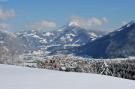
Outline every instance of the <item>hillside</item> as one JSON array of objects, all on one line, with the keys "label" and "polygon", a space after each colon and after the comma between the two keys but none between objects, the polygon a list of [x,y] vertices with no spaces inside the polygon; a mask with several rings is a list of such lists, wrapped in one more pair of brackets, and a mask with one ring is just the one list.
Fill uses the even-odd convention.
[{"label": "hillside", "polygon": [[133,21],[131,22],[117,30],[111,33],[96,40],[92,42],[87,43],[86,45],[79,48],[74,52],[78,52],[78,55],[85,56],[90,56],[96,58],[111,58],[124,57],[135,56],[135,22]]},{"label": "hillside", "polygon": [[1,78],[0,84],[0,88],[3,89],[134,89],[135,85],[135,82],[130,80],[128,80],[112,77],[100,75],[94,74],[77,73],[67,72],[63,72],[41,69],[35,69],[20,67],[6,65],[2,65],[1,63],[0,68],[0,80]]}]

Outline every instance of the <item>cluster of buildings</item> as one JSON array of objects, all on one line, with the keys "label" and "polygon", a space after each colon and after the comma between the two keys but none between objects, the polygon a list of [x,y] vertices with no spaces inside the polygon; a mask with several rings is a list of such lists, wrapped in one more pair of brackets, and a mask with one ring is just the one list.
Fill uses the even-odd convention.
[{"label": "cluster of buildings", "polygon": [[42,68],[55,70],[66,71],[81,72],[91,72],[93,71],[94,73],[93,69],[94,71],[93,67],[94,68],[96,68],[96,64],[95,67],[94,66],[93,64],[94,60],[88,60],[77,57],[71,56],[67,55],[69,56],[65,55],[60,55],[62,56],[56,56],[46,57],[46,58],[45,60],[38,63],[38,67]]}]

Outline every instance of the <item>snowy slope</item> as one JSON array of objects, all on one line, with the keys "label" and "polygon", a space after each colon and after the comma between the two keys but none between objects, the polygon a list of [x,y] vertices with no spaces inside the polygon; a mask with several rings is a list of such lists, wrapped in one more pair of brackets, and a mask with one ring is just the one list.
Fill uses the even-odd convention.
[{"label": "snowy slope", "polygon": [[49,70],[37,69],[33,69],[20,67],[4,65],[0,65],[0,89],[134,89],[135,87],[135,81],[122,79],[111,77],[94,74],[76,73],[62,72]]}]

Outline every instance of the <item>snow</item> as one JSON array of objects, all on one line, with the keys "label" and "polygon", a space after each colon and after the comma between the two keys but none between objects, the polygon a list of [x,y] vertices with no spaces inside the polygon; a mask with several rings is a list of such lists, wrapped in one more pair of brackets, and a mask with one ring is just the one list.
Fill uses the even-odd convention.
[{"label": "snow", "polygon": [[122,28],[121,28],[116,31],[120,31],[124,29]]},{"label": "snow", "polygon": [[38,35],[32,35],[32,37],[36,38],[41,39]]},{"label": "snow", "polygon": [[30,68],[20,67],[15,66],[5,65],[0,64],[0,89],[134,89],[135,87],[135,81],[123,79],[107,76],[100,75],[94,74],[81,73],[65,72],[55,71],[51,70],[39,69],[33,68],[35,69]]},{"label": "snow", "polygon": [[93,32],[88,33],[93,37],[97,37],[97,35]]},{"label": "snow", "polygon": [[94,41],[98,36],[93,32],[91,32],[89,33],[92,41]]},{"label": "snow", "polygon": [[65,35],[75,37],[76,35],[72,33],[70,33]]},{"label": "snow", "polygon": [[80,26],[78,22],[76,21],[72,21],[68,24],[69,28],[71,26]]},{"label": "snow", "polygon": [[81,40],[79,39],[77,40],[72,44],[75,44]]},{"label": "snow", "polygon": [[127,58],[134,60],[135,60],[135,56],[130,56]]},{"label": "snow", "polygon": [[[135,21],[133,21],[129,22],[129,23],[125,25],[126,28],[127,26],[127,28],[134,24],[135,24]],[[122,27],[116,31],[120,31],[124,29],[124,27],[123,29],[124,25],[123,27]]]},{"label": "snow", "polygon": [[50,36],[54,35],[54,34],[50,32],[47,32],[43,35],[46,36]]},{"label": "snow", "polygon": [[60,39],[63,41],[67,40],[66,39],[63,35]]},{"label": "snow", "polygon": [[48,43],[46,39],[43,39],[39,41],[42,43]]},{"label": "snow", "polygon": [[131,25],[135,23],[134,21],[129,22],[126,26],[126,27],[130,27]]},{"label": "snow", "polygon": [[64,47],[68,47],[72,46],[76,47],[81,45],[78,44],[68,44],[64,45]]},{"label": "snow", "polygon": [[31,33],[29,34],[23,35],[26,36],[30,36],[34,38],[41,39],[38,35]]},{"label": "snow", "polygon": [[74,41],[73,40],[71,36],[67,34],[65,35],[67,36],[63,36],[59,39],[62,41],[66,42],[68,40],[70,42]]}]

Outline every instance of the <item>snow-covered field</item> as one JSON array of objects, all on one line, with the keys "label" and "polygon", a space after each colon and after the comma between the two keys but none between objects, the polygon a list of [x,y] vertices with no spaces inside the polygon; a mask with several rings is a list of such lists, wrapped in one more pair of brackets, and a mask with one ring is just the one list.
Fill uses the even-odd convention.
[{"label": "snow-covered field", "polygon": [[0,89],[135,89],[135,81],[123,79],[107,76],[100,75],[94,74],[79,73],[65,72],[54,71],[50,70],[40,69],[34,69],[22,67],[13,66],[5,65],[0,64]]}]

